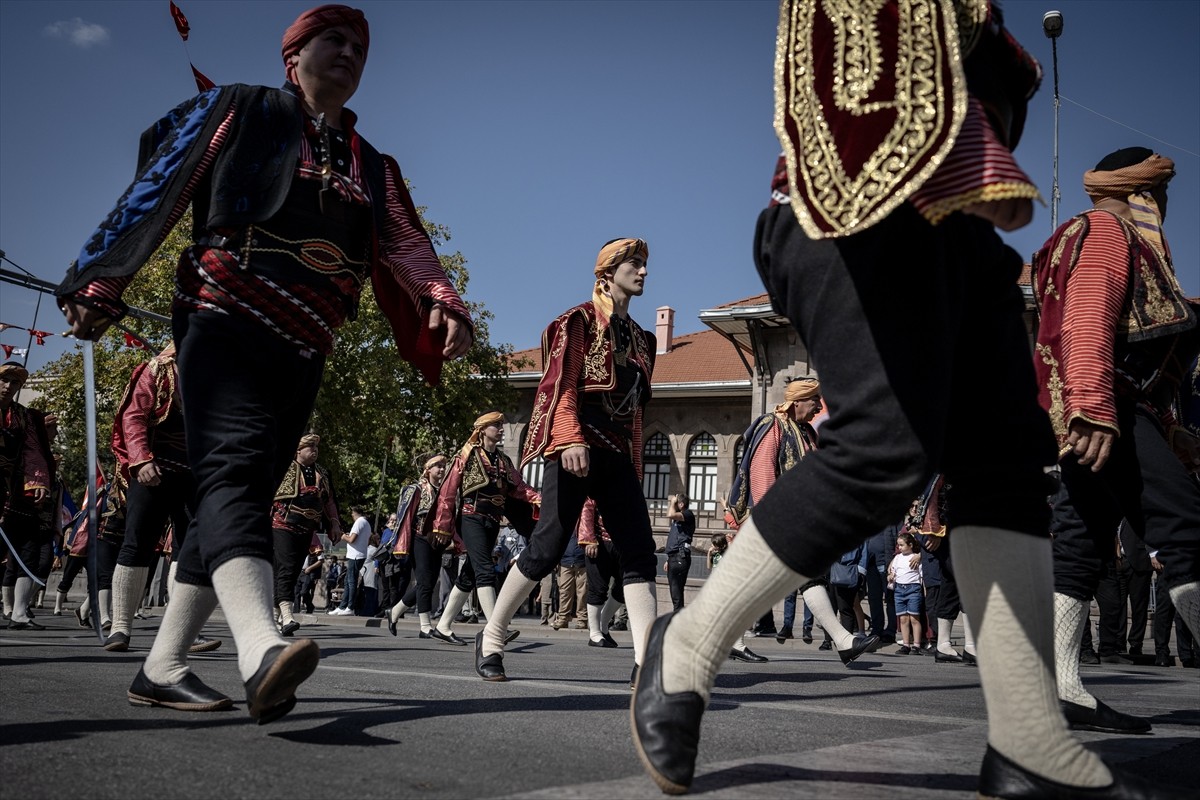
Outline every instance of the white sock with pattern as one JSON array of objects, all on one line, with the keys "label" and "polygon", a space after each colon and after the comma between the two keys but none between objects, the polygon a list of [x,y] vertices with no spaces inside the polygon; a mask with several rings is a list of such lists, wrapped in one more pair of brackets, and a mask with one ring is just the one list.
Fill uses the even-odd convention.
[{"label": "white sock with pattern", "polygon": [[1054,656],[1054,634],[1048,609],[1052,605],[1053,581],[1050,540],[1007,530],[977,526],[959,526],[953,531],[955,545],[952,560],[963,604],[975,621],[979,646],[978,663],[988,717],[988,742],[998,753],[1042,777],[1072,786],[1097,788],[1111,785],[1113,778],[1106,765],[1071,736],[1060,708],[1052,664]]},{"label": "white sock with pattern", "polygon": [[603,634],[608,634],[611,621],[617,610],[623,602],[617,600],[610,592],[606,602],[601,610],[601,624],[600,629]]},{"label": "white sock with pattern", "polygon": [[454,584],[445,604],[437,626],[438,631],[448,636],[452,631],[455,615],[459,613],[463,603],[469,595],[469,591],[464,591]]},{"label": "white sock with pattern", "polygon": [[632,636],[635,664],[641,666],[649,630],[657,616],[657,600],[656,583],[640,581],[624,585],[625,601],[628,611],[630,632]]},{"label": "white sock with pattern", "polygon": [[[509,624],[516,612],[537,583],[526,577],[515,565],[510,571],[498,596],[494,600],[490,609],[485,606],[485,613],[487,620],[481,650],[485,656],[503,652]],[[480,603],[485,604],[484,592],[480,591]]]},{"label": "white sock with pattern", "polygon": [[951,643],[953,623],[955,619],[938,618],[937,646],[936,649],[940,652],[946,655],[957,655]]},{"label": "white sock with pattern", "polygon": [[960,614],[963,623],[964,635],[964,652],[973,656],[977,655],[974,634],[971,626],[970,619],[965,611]]},{"label": "white sock with pattern", "polygon": [[1092,709],[1097,707],[1097,699],[1088,692],[1082,684],[1079,669],[1079,657],[1083,630],[1087,619],[1089,603],[1056,592],[1053,597],[1054,637],[1055,662],[1058,693],[1060,699]]},{"label": "white sock with pattern", "polygon": [[277,646],[286,646],[289,642],[281,636],[274,623],[273,592],[273,569],[270,560],[246,556],[229,559],[212,572],[213,586],[233,636],[238,655],[238,667],[243,681],[249,680],[258,670],[267,652]]},{"label": "white sock with pattern", "polygon": [[149,567],[130,567],[117,564],[114,570],[112,581],[112,592],[113,614],[110,635],[119,632],[130,635],[133,616],[137,610],[149,571]]},{"label": "white sock with pattern", "polygon": [[831,638],[836,649],[841,650],[850,649],[854,644],[853,634],[842,626],[839,618],[830,601],[826,587],[822,586],[812,586],[805,590],[802,595],[805,605],[810,609],[814,620]]},{"label": "white sock with pattern", "polygon": [[28,611],[29,602],[33,594],[33,581],[28,576],[22,575],[16,579],[14,590],[14,596],[11,615],[13,622],[24,623],[31,621]]},{"label": "white sock with pattern", "polygon": [[1168,592],[1176,611],[1183,619],[1194,640],[1200,641],[1200,582],[1194,582],[1171,587]]},{"label": "white sock with pattern", "polygon": [[168,585],[170,601],[166,607],[161,625],[143,667],[146,677],[153,683],[164,685],[174,684],[183,680],[190,671],[188,660],[188,651],[218,603],[213,587],[176,582],[173,564]]}]

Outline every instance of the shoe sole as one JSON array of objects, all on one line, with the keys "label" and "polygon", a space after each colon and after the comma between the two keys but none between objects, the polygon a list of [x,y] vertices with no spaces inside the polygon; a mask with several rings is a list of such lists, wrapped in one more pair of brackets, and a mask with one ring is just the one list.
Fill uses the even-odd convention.
[{"label": "shoe sole", "polygon": [[188,652],[192,654],[212,651],[220,648],[223,643],[219,640],[212,640],[212,641],[199,644],[194,644],[190,646]]},{"label": "shoe sole", "polygon": [[261,725],[277,719],[290,711],[295,705],[294,690],[315,671],[319,661],[319,648],[315,641],[306,638],[290,645],[276,660],[260,684],[257,698],[249,707],[250,716]]},{"label": "shoe sole", "polygon": [[115,643],[104,644],[104,650],[111,652],[123,652],[129,649],[128,643],[124,642],[113,642]]},{"label": "shoe sole", "polygon": [[209,703],[180,703],[157,700],[157,699],[136,694],[132,691],[127,691],[128,702],[133,706],[169,708],[175,710],[194,712],[211,712],[229,709],[233,706],[232,700],[227,698]]},{"label": "shoe sole", "polygon": [[1072,730],[1083,731],[1091,731],[1111,734],[1128,735],[1147,735],[1153,732],[1152,728],[1140,729],[1131,729],[1108,727],[1083,723],[1068,723],[1068,727]]}]

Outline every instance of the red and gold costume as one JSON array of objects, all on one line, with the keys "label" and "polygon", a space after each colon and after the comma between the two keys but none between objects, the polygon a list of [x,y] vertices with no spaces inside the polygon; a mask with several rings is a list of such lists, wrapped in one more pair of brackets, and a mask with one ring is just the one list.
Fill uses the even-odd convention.
[{"label": "red and gold costume", "polygon": [[[541,495],[526,483],[508,456],[498,450],[488,453],[479,439],[478,433],[489,424],[486,416],[480,418],[470,439],[455,457],[439,491],[433,525],[433,533],[451,536],[455,541],[455,548],[462,548],[459,527],[459,515],[474,514],[498,520],[505,514],[505,505],[509,498],[535,505],[541,502]],[[496,413],[497,422],[504,418]]]},{"label": "red and gold costume", "polygon": [[[1187,356],[1174,345],[1180,335],[1196,328],[1196,317],[1178,285],[1154,200],[1146,192],[1134,192],[1132,183],[1125,191],[1088,187],[1095,198],[1127,196],[1132,210],[1148,218],[1131,221],[1104,210],[1092,209],[1065,222],[1034,257],[1034,287],[1040,315],[1035,361],[1039,385],[1039,400],[1050,416],[1063,454],[1070,426],[1077,419],[1120,433],[1117,418],[1117,396],[1129,396],[1152,411],[1168,429],[1173,426],[1172,398],[1186,367],[1181,360]],[[1149,171],[1144,181],[1163,181],[1174,171],[1170,160],[1156,156],[1153,164],[1135,165]],[[1092,170],[1088,179],[1095,183],[1097,172]]]},{"label": "red and gold costume", "polygon": [[111,447],[118,463],[117,480],[127,487],[134,468],[153,461],[161,469],[176,471],[188,469],[183,419],[174,346],[170,344],[163,352],[135,368],[120,403],[113,425]]}]

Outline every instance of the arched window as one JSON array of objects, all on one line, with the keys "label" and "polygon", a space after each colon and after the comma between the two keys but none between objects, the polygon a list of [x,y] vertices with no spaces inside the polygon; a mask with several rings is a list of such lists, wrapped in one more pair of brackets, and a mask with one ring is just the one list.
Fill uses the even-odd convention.
[{"label": "arched window", "polygon": [[734,448],[733,472],[736,474],[737,469],[741,463],[744,457],[746,448],[746,443],[744,439],[739,438]]},{"label": "arched window", "polygon": [[692,510],[697,513],[716,513],[718,502],[717,476],[718,472],[718,448],[714,437],[707,433],[703,432],[694,438],[688,449],[688,492]]},{"label": "arched window", "polygon": [[643,488],[649,509],[660,511],[665,508],[668,495],[671,461],[671,448],[669,438],[664,434],[659,432],[652,435],[644,444],[643,455]]},{"label": "arched window", "polygon": [[541,491],[543,482],[545,466],[545,460],[542,456],[538,456],[525,465],[522,471],[522,476],[526,483],[536,490]]}]

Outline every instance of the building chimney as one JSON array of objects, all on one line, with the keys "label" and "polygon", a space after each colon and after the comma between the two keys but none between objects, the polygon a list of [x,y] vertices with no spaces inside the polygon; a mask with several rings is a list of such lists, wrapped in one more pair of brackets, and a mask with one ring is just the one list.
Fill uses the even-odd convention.
[{"label": "building chimney", "polygon": [[657,347],[657,353],[661,354],[669,352],[672,346],[675,310],[668,306],[664,306],[657,309],[656,329]]}]

